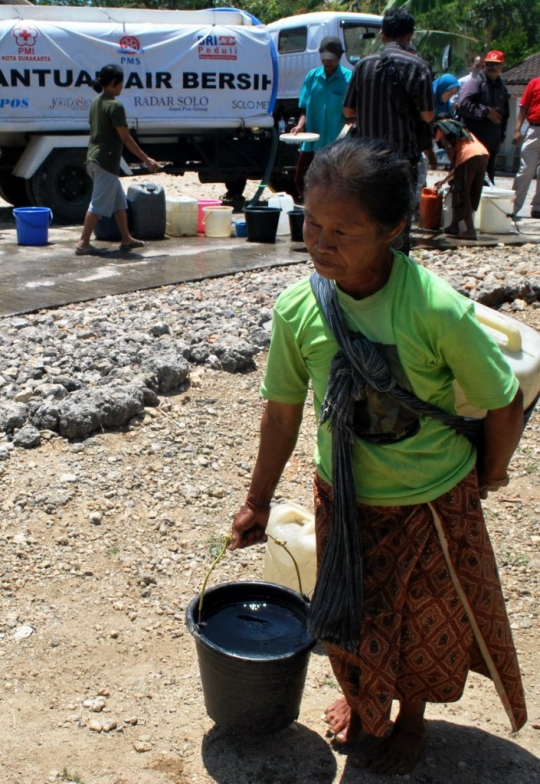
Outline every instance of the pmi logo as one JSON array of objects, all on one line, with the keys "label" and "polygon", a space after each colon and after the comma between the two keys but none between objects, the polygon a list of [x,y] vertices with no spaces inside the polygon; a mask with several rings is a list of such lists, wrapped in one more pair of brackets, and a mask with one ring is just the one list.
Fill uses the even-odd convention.
[{"label": "pmi logo", "polygon": [[19,53],[32,53],[37,41],[39,33],[35,28],[27,25],[17,25],[12,31]]},{"label": "pmi logo", "polygon": [[141,44],[138,38],[130,35],[126,35],[121,38],[119,42],[120,49],[124,52],[138,53],[142,52]]}]

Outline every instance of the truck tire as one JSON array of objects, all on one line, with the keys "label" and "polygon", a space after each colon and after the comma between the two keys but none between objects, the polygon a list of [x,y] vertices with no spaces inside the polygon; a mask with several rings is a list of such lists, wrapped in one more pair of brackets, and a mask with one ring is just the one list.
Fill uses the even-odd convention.
[{"label": "truck tire", "polygon": [[31,206],[35,206],[29,193],[29,181],[23,179],[10,174],[0,176],[0,196],[6,201],[16,207]]},{"label": "truck tire", "polygon": [[92,181],[86,171],[86,149],[68,148],[63,150],[58,149],[51,153],[32,178],[32,192],[37,206],[45,206],[51,208],[55,222],[63,224],[82,224],[92,194]]}]

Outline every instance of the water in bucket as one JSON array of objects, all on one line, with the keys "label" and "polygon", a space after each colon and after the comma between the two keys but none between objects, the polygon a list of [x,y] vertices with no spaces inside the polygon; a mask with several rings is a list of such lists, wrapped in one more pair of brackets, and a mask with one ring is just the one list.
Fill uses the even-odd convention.
[{"label": "water in bucket", "polygon": [[187,626],[195,640],[205,704],[208,715],[224,729],[234,733],[256,735],[275,733],[285,728],[298,718],[310,654],[316,642],[306,631],[308,603],[300,594],[285,587],[265,582],[237,582],[218,585],[206,590],[200,619],[199,614],[200,595],[193,598],[186,611]]},{"label": "water in bucket", "polygon": [[207,640],[232,654],[254,657],[289,654],[301,649],[310,639],[304,624],[296,614],[284,607],[277,607],[265,601],[241,601],[223,607],[210,617],[206,618],[201,632]]},{"label": "water in bucket", "polygon": [[53,218],[53,214],[49,207],[20,207],[13,209],[13,213],[16,223],[17,239],[18,245],[39,246],[46,245],[48,241],[48,228]]}]

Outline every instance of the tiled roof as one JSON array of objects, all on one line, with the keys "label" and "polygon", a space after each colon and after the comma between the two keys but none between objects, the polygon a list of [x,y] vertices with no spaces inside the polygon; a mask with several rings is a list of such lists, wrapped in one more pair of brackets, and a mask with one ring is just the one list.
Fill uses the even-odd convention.
[{"label": "tiled roof", "polygon": [[533,78],[540,76],[540,52],[529,56],[519,64],[503,72],[502,77],[506,85],[525,85]]}]

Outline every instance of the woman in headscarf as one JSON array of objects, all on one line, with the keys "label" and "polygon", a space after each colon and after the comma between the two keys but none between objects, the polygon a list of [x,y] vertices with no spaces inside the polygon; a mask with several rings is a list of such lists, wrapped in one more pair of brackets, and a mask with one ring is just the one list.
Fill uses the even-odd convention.
[{"label": "woman in headscarf", "polygon": [[433,88],[435,99],[435,119],[446,117],[452,117],[453,115],[451,100],[457,93],[459,89],[459,83],[456,77],[451,74],[445,74],[434,81]]},{"label": "woman in headscarf", "polygon": [[[444,182],[451,181],[452,207],[452,221],[445,229],[446,233],[464,239],[476,240],[477,236],[474,224],[473,215],[479,205],[489,158],[489,152],[480,141],[457,120],[446,119],[435,122],[435,143],[446,151],[451,164],[449,175],[438,184],[439,188]],[[459,224],[462,220],[465,224],[466,230],[460,233]]]}]

